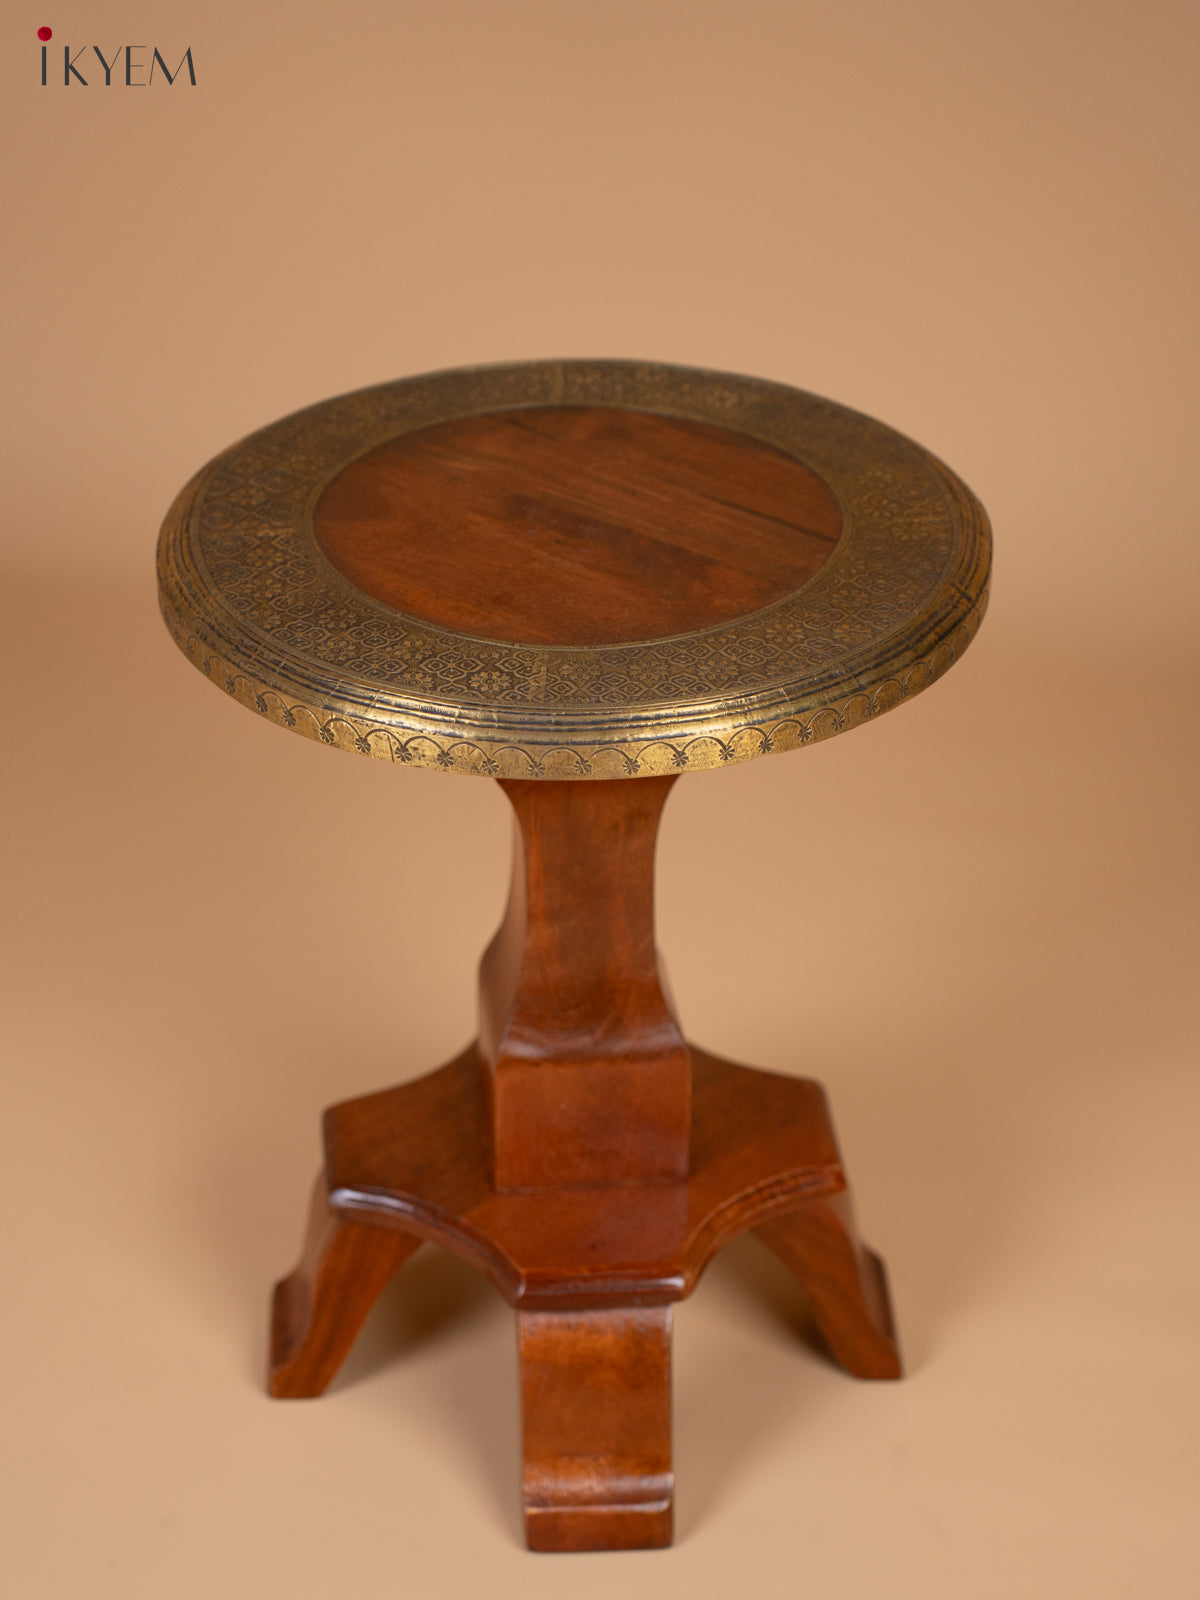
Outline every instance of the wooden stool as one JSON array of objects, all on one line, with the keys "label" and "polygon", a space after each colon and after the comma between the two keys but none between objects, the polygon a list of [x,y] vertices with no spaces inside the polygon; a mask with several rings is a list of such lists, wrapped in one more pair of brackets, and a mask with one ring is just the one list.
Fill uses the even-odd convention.
[{"label": "wooden stool", "polygon": [[777,384],[684,369],[616,362],[549,362],[440,373],[351,394],[284,419],[218,457],[183,490],[164,523],[158,558],[163,615],[187,657],[243,705],[301,734],[366,756],[499,779],[516,813],[512,887],[505,920],[481,961],[479,1038],[455,1060],[417,1081],[333,1107],[301,1265],[275,1289],[270,1389],[278,1397],[318,1396],[333,1377],[382,1287],[424,1239],[456,1252],[488,1275],[518,1313],[523,1405],[525,1530],[535,1550],[655,1547],[671,1541],[670,1306],[689,1294],[711,1256],[734,1235],[753,1228],[796,1274],[837,1361],[859,1378],[896,1378],[900,1370],[882,1264],[859,1240],[822,1090],[816,1082],[739,1067],[685,1044],[661,982],[653,935],[652,866],[660,812],[677,775],[808,744],[865,722],[929,685],[969,643],[985,608],[990,542],[984,511],[950,472],[913,443],[861,415]]}]

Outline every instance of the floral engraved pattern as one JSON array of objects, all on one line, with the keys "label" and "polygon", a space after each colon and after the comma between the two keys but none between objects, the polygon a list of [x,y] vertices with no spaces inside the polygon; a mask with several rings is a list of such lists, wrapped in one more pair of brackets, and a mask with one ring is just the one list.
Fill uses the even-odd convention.
[{"label": "floral engraved pattern", "polygon": [[[956,659],[978,626],[985,604],[991,540],[983,509],[949,471],[909,440],[853,412],[780,385],[693,370],[624,362],[543,363],[434,374],[332,400],[270,426],[213,461],[182,493],[164,521],[159,553],[161,608],[178,643],[201,670],[258,713],[327,744],[380,758],[480,775],[558,778],[621,777],[708,767],[810,743],[869,719],[927,686]],[[397,434],[452,418],[516,405],[613,404],[720,423],[789,452],[825,480],[842,506],[844,531],[832,556],[808,585],[761,611],[696,633],[615,646],[562,648],[517,645],[448,632],[393,610],[355,589],[325,561],[312,533],[313,508],[326,485],[348,462]]]}]

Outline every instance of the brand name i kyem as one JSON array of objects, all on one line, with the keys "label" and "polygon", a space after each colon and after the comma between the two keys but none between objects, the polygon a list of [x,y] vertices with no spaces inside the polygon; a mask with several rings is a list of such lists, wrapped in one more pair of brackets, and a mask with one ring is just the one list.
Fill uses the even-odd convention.
[{"label": "brand name i kyem", "polygon": [[[100,46],[91,45],[75,48],[69,45],[62,45],[62,82],[64,86],[104,86],[151,87],[158,81],[170,86],[181,78],[194,87],[197,81],[191,46],[187,47],[173,69],[167,64],[173,52],[164,55],[157,46],[126,44],[112,49],[107,56]],[[43,86],[58,80],[57,46],[41,46],[41,82]]]}]

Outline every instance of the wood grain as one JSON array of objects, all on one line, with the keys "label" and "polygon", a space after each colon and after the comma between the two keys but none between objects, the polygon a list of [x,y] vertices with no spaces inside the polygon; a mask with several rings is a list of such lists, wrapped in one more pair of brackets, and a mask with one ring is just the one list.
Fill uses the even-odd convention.
[{"label": "wood grain", "polygon": [[453,1250],[485,1272],[511,1304],[527,1308],[556,1309],[673,1302],[691,1292],[712,1255],[735,1236],[809,1202],[839,1194],[846,1186],[823,1094],[816,1082],[736,1065],[691,1047],[694,1078],[690,1170],[685,1182],[501,1193],[491,1184],[491,1135],[485,1065],[473,1045],[448,1065],[414,1082],[337,1105],[326,1114],[325,1145],[329,1204],[339,1216],[411,1232]]},{"label": "wood grain", "polygon": [[302,1259],[294,1272],[275,1286],[271,1328],[270,1393],[277,1398],[314,1398],[323,1393],[345,1360],[369,1312],[390,1279],[422,1242],[414,1235],[379,1229],[333,1211],[323,1177],[315,1184]]},{"label": "wood grain", "polygon": [[668,1545],[672,1539],[674,1485],[671,1442],[671,1310],[670,1306],[582,1312],[519,1312],[518,1317],[522,1399],[523,1493],[526,1538],[531,1549],[545,1551],[651,1548]]},{"label": "wood grain", "polygon": [[691,1082],[686,1047],[661,985],[654,934],[653,863],[660,815],[675,778],[662,776],[635,783],[614,780],[580,784],[505,780],[500,784],[516,811],[511,889],[504,922],[480,964],[480,1052],[493,1071],[495,1184],[502,1191],[677,1180],[687,1177]]},{"label": "wood grain", "polygon": [[317,541],[332,565],[358,588],[398,611],[454,631],[515,643],[578,646],[657,638],[709,627],[755,611],[802,587],[825,563],[841,531],[841,513],[832,492],[813,472],[785,453],[739,432],[707,423],[614,407],[527,407],[459,419],[407,433],[361,456],[333,479],[318,501],[313,522]]},{"label": "wood grain", "polygon": [[814,1081],[737,1066],[684,1043],[662,989],[653,932],[652,868],[656,830],[673,778],[608,783],[504,782],[516,815],[512,892],[504,920],[480,967],[481,1039],[439,1070],[402,1086],[333,1106],[325,1117],[325,1161],[301,1266],[276,1289],[271,1388],[281,1397],[318,1393],[338,1367],[381,1287],[423,1238],[445,1246],[485,1272],[519,1313],[524,1425],[526,1528],[533,1549],[645,1548],[670,1541],[673,1491],[670,1434],[670,1304],[688,1295],[714,1253],[739,1233],[755,1228],[807,1291],[831,1351],[849,1371],[865,1378],[895,1378],[900,1370],[882,1266],[858,1238],[823,1091]]},{"label": "wood grain", "polygon": [[791,1270],[809,1297],[819,1329],[837,1362],[855,1377],[870,1379],[897,1379],[902,1373],[892,1320],[885,1270],[881,1259],[861,1242],[855,1227],[850,1193],[845,1190],[813,1201],[757,1227],[757,1234]]}]

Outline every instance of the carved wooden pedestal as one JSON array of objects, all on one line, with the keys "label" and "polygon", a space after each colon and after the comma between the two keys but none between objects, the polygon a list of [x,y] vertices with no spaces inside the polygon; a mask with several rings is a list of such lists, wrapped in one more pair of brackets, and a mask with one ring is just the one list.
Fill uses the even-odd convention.
[{"label": "carved wooden pedestal", "polygon": [[275,1290],[270,1392],[283,1398],[319,1395],[333,1377],[382,1288],[424,1238],[454,1251],[485,1271],[518,1312],[523,1405],[525,1522],[529,1545],[542,1551],[657,1547],[671,1540],[673,1484],[670,1429],[671,1303],[687,1296],[716,1249],[753,1228],[796,1274],[837,1361],[859,1378],[894,1378],[900,1370],[881,1263],[858,1239],[823,1094],[816,1083],[736,1066],[685,1045],[660,984],[653,932],[652,869],[658,819],[674,777],[586,783],[504,781],[518,821],[509,911],[482,962],[480,1040],[443,1068],[410,1084],[335,1106],[325,1116],[325,1172],[318,1182],[303,1261]]},{"label": "carved wooden pedestal", "polygon": [[423,1238],[435,1241],[483,1269],[518,1311],[523,1389],[526,1520],[530,1544],[542,1550],[663,1545],[671,1535],[670,1316],[716,1250],[740,1231],[755,1229],[803,1283],[834,1356],[856,1376],[893,1378],[899,1371],[881,1264],[858,1240],[822,1093],[814,1082],[739,1068],[686,1045],[663,993],[653,940],[652,871],[657,821],[674,776],[799,749],[862,725],[930,686],[968,647],[986,608],[991,543],[983,507],[943,464],[882,424],[812,395],[761,380],[638,361],[546,361],[421,375],[326,401],[267,427],[214,459],[179,493],[159,537],[159,593],[164,617],[187,658],[247,709],[312,740],[373,759],[502,780],[519,821],[508,915],[482,961],[479,1039],[456,1060],[415,1083],[333,1107],[303,1262],[276,1290],[271,1387],[277,1396],[315,1396],[331,1380],[377,1294]]}]

